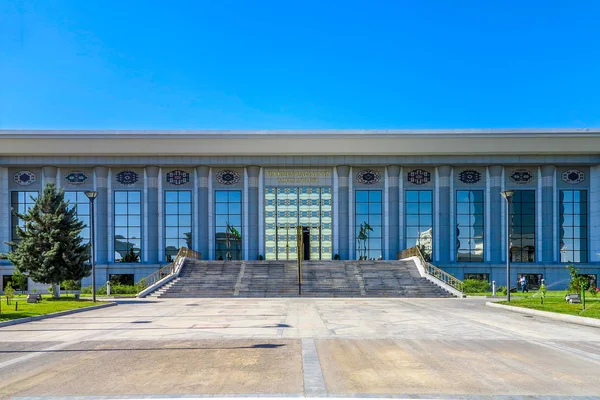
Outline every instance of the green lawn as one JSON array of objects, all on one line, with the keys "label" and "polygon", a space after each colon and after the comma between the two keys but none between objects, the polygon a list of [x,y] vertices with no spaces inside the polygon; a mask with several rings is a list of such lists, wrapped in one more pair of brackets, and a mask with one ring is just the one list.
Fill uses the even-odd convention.
[{"label": "green lawn", "polygon": [[[524,298],[530,298],[534,296],[538,297],[540,295],[535,295],[539,292],[533,291],[522,293],[520,291],[516,293],[511,293],[511,300],[513,297]],[[560,291],[547,291],[546,297],[559,297],[564,299],[564,297],[567,293],[567,291],[564,290]],[[492,296],[492,292],[482,292],[480,293],[465,293],[469,296]],[[497,291],[497,297],[505,297],[507,296]]]},{"label": "green lawn", "polygon": [[[54,299],[44,296],[41,302],[37,303],[26,303],[26,296],[16,296],[7,306],[6,297],[1,297],[1,304],[0,321],[10,320],[40,315],[62,311],[87,307],[95,305],[92,301],[86,300],[75,300],[72,296],[68,297],[63,296],[59,299]],[[15,312],[15,304],[18,303],[17,310]]]},{"label": "green lawn", "polygon": [[542,305],[539,297],[511,297],[511,302],[503,301],[497,303],[508,305],[546,311],[600,319],[600,296],[596,297],[586,294],[586,310],[582,310],[582,304],[569,304],[564,299],[564,294],[567,293],[563,291],[561,296],[553,296],[547,297]]}]

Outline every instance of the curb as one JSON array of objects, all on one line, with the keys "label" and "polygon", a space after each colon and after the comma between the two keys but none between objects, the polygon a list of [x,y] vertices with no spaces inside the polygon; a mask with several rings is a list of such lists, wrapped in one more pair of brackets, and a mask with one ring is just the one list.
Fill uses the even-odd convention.
[{"label": "curb", "polygon": [[114,302],[103,304],[82,308],[62,311],[43,315],[35,316],[0,322],[0,328],[2,327],[14,325],[51,318],[73,314],[88,311],[100,309],[118,305]]},{"label": "curb", "polygon": [[543,311],[519,307],[500,304],[492,302],[486,302],[486,305],[491,307],[500,308],[509,311],[528,315],[545,317],[551,319],[576,324],[599,328],[600,328],[600,319],[563,314],[553,312]]}]

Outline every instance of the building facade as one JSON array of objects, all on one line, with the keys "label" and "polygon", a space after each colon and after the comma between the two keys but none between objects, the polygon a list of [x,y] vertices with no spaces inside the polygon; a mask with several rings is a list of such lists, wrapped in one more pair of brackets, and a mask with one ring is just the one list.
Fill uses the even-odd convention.
[{"label": "building facade", "polygon": [[[97,190],[95,235],[98,284],[102,284],[110,277],[136,282],[173,258],[182,245],[201,252],[204,259],[295,259],[297,228],[302,226],[307,246],[303,251],[309,259],[395,259],[398,251],[417,245],[434,264],[460,278],[476,277],[504,284],[507,253],[513,265],[513,285],[519,274],[526,274],[532,283],[544,278],[548,284],[561,289],[569,283],[566,265],[573,263],[593,280],[600,272],[600,130],[344,131],[0,131],[0,254],[9,251],[6,241],[15,240],[15,228],[20,222],[10,209],[25,211],[49,181],[64,189],[79,218],[89,225],[90,209],[85,190]],[[501,191],[516,190],[509,212],[510,253],[506,241],[506,206]],[[12,265],[0,259],[0,273],[11,276]],[[89,240],[90,230],[85,229],[82,236]]]}]

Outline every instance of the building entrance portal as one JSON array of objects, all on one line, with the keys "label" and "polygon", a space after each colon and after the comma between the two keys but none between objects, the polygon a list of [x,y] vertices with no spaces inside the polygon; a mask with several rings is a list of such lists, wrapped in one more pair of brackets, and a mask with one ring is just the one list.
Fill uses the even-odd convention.
[{"label": "building entrance portal", "polygon": [[331,188],[307,187],[309,188],[265,188],[265,247],[267,260],[296,260],[298,256],[298,227],[301,227],[303,247],[302,252],[305,260],[330,260],[332,256],[332,207]]}]

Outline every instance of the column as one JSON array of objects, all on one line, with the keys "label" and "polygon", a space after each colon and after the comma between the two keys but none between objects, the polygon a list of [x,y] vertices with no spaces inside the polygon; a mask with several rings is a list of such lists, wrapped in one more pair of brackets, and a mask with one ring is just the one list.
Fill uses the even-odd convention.
[{"label": "column", "polygon": [[555,166],[551,165],[546,165],[541,167],[542,185],[542,224],[540,229],[542,242],[542,257],[540,261],[548,263],[552,263],[556,245],[554,242],[553,228],[554,222],[554,182]]},{"label": "column", "polygon": [[103,166],[94,167],[95,189],[98,193],[97,197],[94,204],[95,210],[95,242],[96,264],[107,264],[109,259],[109,250],[108,235],[109,219],[112,218],[112,213],[109,209],[108,188],[108,168]]},{"label": "column", "polygon": [[42,167],[42,193],[40,193],[40,196],[43,192],[43,190],[48,183],[52,183],[52,184],[56,185],[57,169],[56,167],[50,166],[46,166]]},{"label": "column", "polygon": [[159,262],[158,252],[159,246],[158,236],[159,220],[158,216],[159,198],[158,188],[159,184],[159,167],[153,166],[145,166],[145,173],[146,177],[145,182],[145,197],[145,217],[147,229],[146,247],[144,254],[146,258],[146,262],[154,264]]},{"label": "column", "polygon": [[590,193],[589,202],[590,222],[589,233],[591,246],[589,250],[589,258],[590,262],[600,262],[600,165],[590,166]]},{"label": "column", "polygon": [[0,254],[6,254],[9,250],[9,246],[5,242],[11,241],[10,232],[11,228],[10,224],[11,220],[11,215],[10,192],[8,188],[9,183],[8,176],[8,168],[0,167]]},{"label": "column", "polygon": [[247,231],[249,247],[248,252],[248,257],[250,260],[254,260],[258,259],[260,250],[259,247],[259,235],[263,234],[263,232],[259,232],[259,209],[262,205],[259,202],[259,196],[258,192],[259,188],[259,182],[260,166],[247,166],[248,182],[248,233]]},{"label": "column", "polygon": [[399,182],[400,166],[387,166],[388,178],[388,208],[389,216],[388,214],[389,228],[389,239],[388,260],[396,260],[396,253],[400,251],[399,242]]},{"label": "column", "polygon": [[505,222],[502,218],[503,212],[503,207],[505,207],[505,201],[501,195],[502,187],[502,175],[503,167],[499,165],[488,166],[489,176],[489,181],[488,181],[490,201],[490,212],[487,218],[490,225],[490,236],[483,245],[490,247],[491,262],[494,264],[501,264],[503,260],[503,256],[504,248],[503,249],[502,227]]},{"label": "column", "polygon": [[451,220],[450,219],[450,180],[451,166],[438,166],[438,178],[439,184],[438,188],[439,206],[437,213],[439,216],[439,223],[437,227],[438,234],[433,236],[440,239],[433,245],[438,247],[438,262],[443,264],[450,262],[450,248],[449,244]]},{"label": "column", "polygon": [[196,170],[198,181],[198,245],[197,249],[201,254],[203,259],[209,259],[209,201],[208,184],[210,168],[207,166],[198,166]]},{"label": "column", "polygon": [[349,196],[349,178],[350,166],[337,166],[338,184],[338,197],[337,201],[338,207],[338,233],[337,231],[339,248],[334,250],[335,253],[339,254],[341,260],[350,260],[349,237],[349,202],[348,204]]}]

